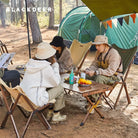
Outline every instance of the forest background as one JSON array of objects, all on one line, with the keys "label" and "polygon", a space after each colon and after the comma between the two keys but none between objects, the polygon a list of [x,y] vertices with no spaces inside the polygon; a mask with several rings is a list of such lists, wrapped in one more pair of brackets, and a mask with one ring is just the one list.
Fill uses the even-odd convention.
[{"label": "forest background", "polygon": [[[34,43],[38,43],[42,42],[42,38],[40,29],[43,28],[53,29],[57,29],[57,28],[62,20],[69,11],[74,8],[85,4],[80,0],[0,0],[0,12],[1,26],[4,27],[11,25],[17,26],[17,27],[21,26],[25,26],[29,27],[30,26],[32,37],[32,42]],[[26,15],[28,16],[27,21],[26,19]],[[26,9],[28,13],[27,15],[26,13]],[[26,6],[27,4],[27,9],[25,8]]]},{"label": "forest background", "polygon": [[[46,131],[37,118],[34,118],[34,122],[31,122],[31,127],[27,130],[26,137],[41,138],[47,137],[54,138],[82,138],[86,137],[89,138],[93,137],[100,138],[102,137],[107,138],[136,138],[138,135],[138,86],[137,88],[138,80],[138,65],[133,64],[127,79],[127,84],[129,93],[131,100],[131,104],[126,106],[127,102],[126,99],[125,92],[121,95],[119,103],[116,110],[111,110],[103,101],[103,105],[100,109],[103,114],[104,114],[105,118],[104,120],[99,117],[96,113],[89,116],[89,117],[85,125],[82,127],[78,126],[85,115],[84,109],[86,104],[84,98],[79,95],[74,95],[70,96],[65,94],[66,106],[62,113],[67,115],[67,121],[63,123],[56,125],[51,125],[53,129]],[[10,52],[15,52],[16,54],[13,59],[13,64],[10,69],[11,69],[19,65],[25,64],[28,60],[28,53],[27,30],[26,13],[24,8],[27,1],[28,7],[33,8],[35,7],[39,10],[35,12],[33,11],[28,12],[29,25],[31,49],[32,56],[35,52],[36,48],[39,42],[44,41],[50,42],[57,33],[57,28],[61,21],[70,10],[78,6],[85,5],[79,0],[0,0],[0,39],[7,47]],[[0,129],[0,137],[12,138],[16,137],[11,123],[8,121],[5,129]],[[18,109],[15,113],[15,118],[17,122],[17,127],[20,128],[20,133],[23,129],[26,119],[22,115]],[[83,67],[88,67],[91,63],[94,58],[94,52],[90,52],[86,60]],[[5,116],[6,110],[5,106],[0,106],[0,123]],[[115,91],[112,96],[113,100],[115,99],[118,93],[116,92],[121,87],[117,87]],[[45,8],[46,11],[42,11],[37,7]],[[6,3],[9,2],[9,4]]]}]

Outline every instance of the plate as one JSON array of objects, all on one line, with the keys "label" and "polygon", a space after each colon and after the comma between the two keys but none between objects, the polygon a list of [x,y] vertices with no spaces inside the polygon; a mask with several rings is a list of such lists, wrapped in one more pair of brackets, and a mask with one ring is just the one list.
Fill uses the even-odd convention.
[{"label": "plate", "polygon": [[[69,83],[69,78],[64,78],[64,82]],[[76,83],[77,78],[74,77],[74,83]]]},{"label": "plate", "polygon": [[91,86],[91,84],[77,84],[81,87],[87,87]]}]

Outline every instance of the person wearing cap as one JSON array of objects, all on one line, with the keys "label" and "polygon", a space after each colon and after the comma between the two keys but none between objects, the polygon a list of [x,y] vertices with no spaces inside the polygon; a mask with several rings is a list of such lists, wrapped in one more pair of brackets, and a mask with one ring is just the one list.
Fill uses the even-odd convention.
[{"label": "person wearing cap", "polygon": [[50,46],[50,44],[46,42],[43,42],[38,45],[36,54],[34,59],[29,59],[28,63],[26,65],[26,70],[22,81],[20,84],[21,87],[28,97],[34,104],[38,106],[42,106],[46,104],[53,99],[57,100],[56,101],[54,105],[54,108],[52,107],[48,110],[47,117],[48,120],[52,118],[52,122],[58,122],[66,120],[66,115],[61,115],[59,111],[64,107],[65,107],[64,96],[64,90],[60,83],[61,80],[59,72],[59,66],[54,57],[56,50]]},{"label": "person wearing cap", "polygon": [[61,74],[64,73],[71,71],[71,70],[73,67],[73,62],[71,56],[70,50],[67,48],[63,42],[63,38],[60,36],[55,36],[51,42],[50,41],[50,45],[56,50],[56,58],[59,65],[59,70]]},{"label": "person wearing cap", "polygon": [[[110,48],[110,44],[108,44],[108,37],[107,37],[103,35],[97,35],[93,43],[93,45],[95,45],[97,50],[96,53],[95,59],[94,60],[90,66],[90,67],[85,69],[85,71],[87,78],[95,81],[99,83],[107,84],[112,85],[115,81],[119,81],[120,77],[120,75],[122,75],[123,68],[122,66],[121,57],[118,52],[118,51],[111,47]],[[98,96],[95,95],[94,94],[96,101]]]}]

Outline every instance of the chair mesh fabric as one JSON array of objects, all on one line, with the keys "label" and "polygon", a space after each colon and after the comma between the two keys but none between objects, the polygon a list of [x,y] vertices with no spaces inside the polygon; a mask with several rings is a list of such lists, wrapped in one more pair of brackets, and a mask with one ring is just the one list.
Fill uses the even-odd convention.
[{"label": "chair mesh fabric", "polygon": [[71,56],[73,61],[73,65],[76,67],[78,67],[81,63],[82,62],[85,55],[88,51],[90,48],[92,44],[92,42],[91,41],[87,43],[80,43],[78,40],[74,39],[70,48]]},{"label": "chair mesh fabric", "polygon": [[122,49],[118,47],[114,44],[111,46],[116,49],[119,53],[122,59],[123,69],[123,74],[124,74],[131,61],[135,54],[137,50],[137,46],[130,49]]},{"label": "chair mesh fabric", "polygon": [[30,101],[26,94],[25,94],[20,86],[17,86],[13,88],[8,87],[5,82],[1,79],[0,80],[0,84],[4,86],[4,87],[10,94],[13,99],[16,100],[18,95],[21,94],[22,94],[18,102],[18,105],[25,109],[25,110],[29,112],[34,111],[32,109],[26,101],[25,98],[29,101],[29,104],[30,102],[34,109],[36,109],[39,107],[37,106]]}]

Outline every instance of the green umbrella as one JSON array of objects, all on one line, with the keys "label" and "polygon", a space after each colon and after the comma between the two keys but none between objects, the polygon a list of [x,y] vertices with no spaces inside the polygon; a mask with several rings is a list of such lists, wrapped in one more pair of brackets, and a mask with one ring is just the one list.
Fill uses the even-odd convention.
[{"label": "green umbrella", "polygon": [[132,13],[138,13],[138,0],[82,0],[84,4],[86,4],[87,7],[102,21],[113,16],[125,14]]}]

